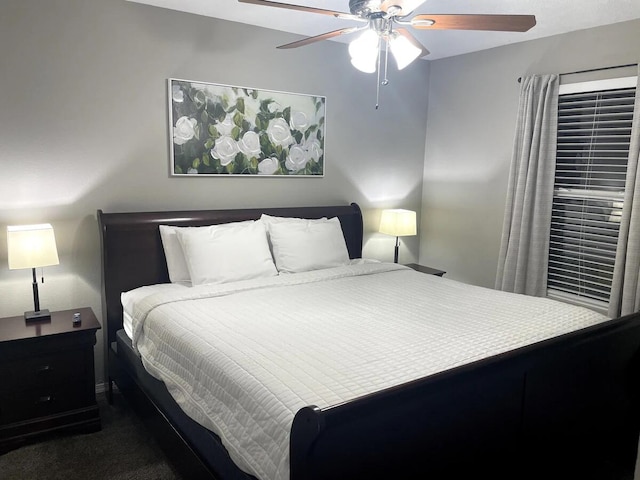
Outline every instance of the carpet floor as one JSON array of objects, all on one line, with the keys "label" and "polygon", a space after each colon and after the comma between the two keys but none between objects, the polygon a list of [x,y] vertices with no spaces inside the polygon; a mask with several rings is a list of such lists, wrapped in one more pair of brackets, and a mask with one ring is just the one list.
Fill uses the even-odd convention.
[{"label": "carpet floor", "polygon": [[58,435],[8,452],[0,456],[0,479],[5,480],[163,480],[183,480],[181,476],[173,470],[166,460],[162,452],[143,424],[129,408],[124,400],[117,394],[113,405],[109,405],[103,395],[99,395],[98,400],[102,423],[102,430],[96,433],[68,435]]}]

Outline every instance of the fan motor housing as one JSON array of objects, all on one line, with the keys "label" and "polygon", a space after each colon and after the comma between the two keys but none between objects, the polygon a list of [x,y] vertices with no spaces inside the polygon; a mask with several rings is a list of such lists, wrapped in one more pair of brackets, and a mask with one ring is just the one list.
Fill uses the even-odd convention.
[{"label": "fan motor housing", "polygon": [[351,14],[366,17],[372,12],[377,10],[371,10],[371,0],[349,0],[349,7]]}]

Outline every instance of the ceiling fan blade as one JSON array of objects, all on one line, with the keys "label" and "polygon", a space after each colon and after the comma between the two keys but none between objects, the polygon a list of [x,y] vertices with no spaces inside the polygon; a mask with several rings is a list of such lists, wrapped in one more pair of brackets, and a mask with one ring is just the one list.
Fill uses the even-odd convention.
[{"label": "ceiling fan blade", "polygon": [[420,54],[419,58],[423,57],[429,54],[429,50],[420,43],[409,31],[404,28],[397,28],[396,31],[400,34],[406,38],[415,46],[420,49],[421,49],[422,53]]},{"label": "ceiling fan blade", "polygon": [[300,47],[320,41],[332,38],[340,35],[352,33],[360,29],[356,27],[350,27],[329,32],[315,36],[306,38],[298,41],[276,47],[279,49],[287,49]]},{"label": "ceiling fan blade", "polygon": [[304,12],[320,14],[332,16],[338,18],[360,21],[367,21],[358,16],[347,13],[330,10],[316,8],[283,3],[264,0],[237,0],[241,3],[244,3],[262,6],[274,7],[279,8]]},{"label": "ceiling fan blade", "polygon": [[[462,15],[454,14],[450,15],[428,14],[421,14],[414,17],[410,20],[411,25],[417,29],[439,29],[472,30],[505,31],[523,32],[527,31],[537,23],[534,15],[508,15],[476,14]],[[429,24],[430,20],[435,23]]]}]

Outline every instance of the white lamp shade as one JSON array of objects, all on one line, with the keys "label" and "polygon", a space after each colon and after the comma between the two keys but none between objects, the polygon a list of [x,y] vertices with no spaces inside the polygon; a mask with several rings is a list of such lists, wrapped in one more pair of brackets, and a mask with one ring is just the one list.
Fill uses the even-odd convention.
[{"label": "white lamp shade", "polygon": [[354,67],[366,73],[372,73],[376,71],[376,63],[378,55],[379,45],[380,38],[377,33],[372,30],[366,30],[363,34],[351,42],[348,49],[351,57],[351,62]]},{"label": "white lamp shade", "polygon": [[379,232],[395,236],[407,236],[416,235],[417,231],[416,220],[416,212],[414,211],[401,209],[386,209],[382,211]]},{"label": "white lamp shade", "polygon": [[414,61],[422,52],[422,50],[413,44],[404,36],[399,34],[394,34],[389,41],[389,46],[397,64],[398,69],[401,70]]},{"label": "white lamp shade", "polygon": [[10,270],[19,269],[41,267],[59,264],[59,260],[56,245],[54,231],[50,224],[37,224],[39,225],[7,226],[8,265]]},{"label": "white lamp shade", "polygon": [[376,69],[376,60],[371,61],[369,60],[358,58],[352,58],[351,63],[355,68],[365,73],[375,73]]}]

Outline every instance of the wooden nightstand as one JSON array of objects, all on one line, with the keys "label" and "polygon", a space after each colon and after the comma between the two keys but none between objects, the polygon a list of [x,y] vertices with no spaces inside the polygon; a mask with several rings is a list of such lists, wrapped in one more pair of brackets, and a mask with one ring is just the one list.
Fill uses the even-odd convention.
[{"label": "wooden nightstand", "polygon": [[413,263],[409,264],[404,265],[408,267],[409,267],[419,272],[423,273],[442,277],[446,272],[446,271],[441,270]]},{"label": "wooden nightstand", "polygon": [[[101,426],[95,391],[94,358],[93,346],[96,342],[96,331],[101,327],[90,307],[71,310],[52,312],[50,321],[26,323],[23,316],[2,318],[0,322],[0,452],[14,448],[42,434],[61,430],[84,431],[98,431]],[[75,312],[81,313],[81,324],[75,327],[71,321]]]}]

